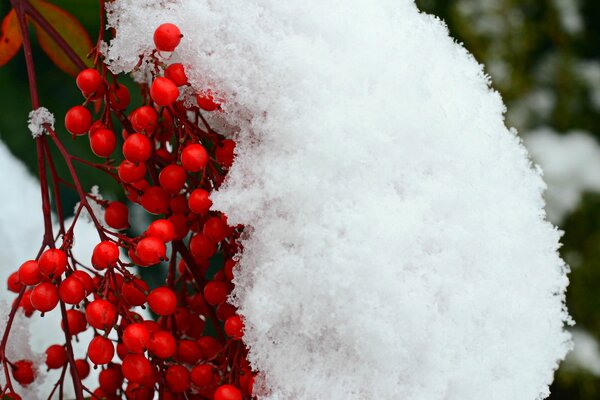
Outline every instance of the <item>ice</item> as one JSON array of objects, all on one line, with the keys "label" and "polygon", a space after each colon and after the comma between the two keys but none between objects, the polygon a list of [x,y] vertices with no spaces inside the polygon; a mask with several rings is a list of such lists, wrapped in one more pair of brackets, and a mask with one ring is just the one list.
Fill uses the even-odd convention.
[{"label": "ice", "polygon": [[212,197],[216,207],[226,212],[232,224],[245,224],[244,250],[236,273],[234,300],[246,320],[245,340],[253,367],[262,373],[255,391],[259,399],[305,399],[534,400],[546,397],[555,369],[570,347],[570,335],[563,329],[568,317],[564,304],[567,267],[557,254],[561,233],[545,219],[543,193],[545,185],[517,136],[504,125],[505,106],[474,58],[450,37],[442,21],[419,12],[411,0],[298,1],[117,0],[109,4],[109,24],[118,34],[108,47],[108,63],[113,72],[130,72],[141,56],[152,52],[152,31],[164,21],[177,24],[185,37],[170,59],[184,64],[195,90],[215,89],[226,99],[222,113],[213,114],[210,120],[237,139],[237,158],[222,189]]}]

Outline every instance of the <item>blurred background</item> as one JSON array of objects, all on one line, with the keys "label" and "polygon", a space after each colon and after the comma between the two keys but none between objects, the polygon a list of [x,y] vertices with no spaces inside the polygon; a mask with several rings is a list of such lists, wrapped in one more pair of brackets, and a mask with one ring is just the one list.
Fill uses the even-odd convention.
[{"label": "blurred background", "polygon": [[[600,0],[416,0],[419,8],[444,20],[454,38],[465,46],[485,68],[492,79],[493,87],[501,93],[507,106],[507,126],[516,128],[531,153],[533,161],[542,166],[548,187],[546,194],[548,218],[564,231],[562,255],[572,268],[567,301],[570,312],[576,322],[573,329],[575,348],[558,370],[550,399],[600,399],[600,222],[600,66]],[[31,107],[23,58],[20,54],[0,69],[0,141],[35,174],[35,152],[25,123]],[[69,107],[82,101],[73,79],[55,67],[41,50],[34,45],[41,102],[57,115],[63,115]],[[57,0],[52,2],[69,11],[79,19],[94,38],[98,29],[98,2],[94,0]],[[96,174],[82,174],[83,185],[89,189],[97,183],[106,198],[116,198],[118,192],[112,182],[104,178],[99,181]],[[92,156],[85,138],[66,141],[71,150]],[[9,1],[0,2],[0,18],[9,11]],[[75,205],[76,199],[72,193],[64,192],[65,200]],[[56,123],[57,130],[64,132],[63,120]]]}]

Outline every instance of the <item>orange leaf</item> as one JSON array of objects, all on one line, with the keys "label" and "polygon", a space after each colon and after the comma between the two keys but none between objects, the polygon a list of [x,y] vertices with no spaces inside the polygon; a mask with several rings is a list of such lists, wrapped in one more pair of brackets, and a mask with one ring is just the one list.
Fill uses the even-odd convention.
[{"label": "orange leaf", "polygon": [[2,22],[0,36],[0,66],[5,64],[16,55],[22,43],[22,37],[16,13],[13,8],[5,17]]},{"label": "orange leaf", "polygon": [[[92,65],[91,61],[87,59],[87,55],[92,47],[92,42],[86,30],[75,17],[56,5],[47,2],[42,0],[31,0],[30,2],[35,8],[44,18],[60,35],[74,51],[88,66]],[[77,75],[79,69],[68,57],[65,53],[45,30],[31,18],[41,47],[49,57],[60,69],[73,76]]]}]

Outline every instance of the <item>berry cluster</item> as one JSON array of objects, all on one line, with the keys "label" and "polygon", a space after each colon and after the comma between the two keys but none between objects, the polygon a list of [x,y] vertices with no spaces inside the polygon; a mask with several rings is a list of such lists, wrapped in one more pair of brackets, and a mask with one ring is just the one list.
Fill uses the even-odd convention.
[{"label": "berry cluster", "polygon": [[[66,371],[72,375],[77,396],[83,395],[98,399],[153,399],[157,393],[161,399],[194,399],[239,400],[251,398],[254,375],[246,359],[247,351],[242,341],[244,324],[235,307],[227,302],[233,286],[234,256],[242,250],[238,242],[242,227],[228,226],[226,215],[212,210],[211,191],[219,186],[233,161],[235,142],[212,130],[202,113],[220,111],[220,105],[209,88],[196,96],[197,106],[186,107],[180,97],[180,88],[189,85],[184,66],[178,63],[165,65],[162,53],[175,51],[183,36],[177,26],[168,23],[158,26],[153,37],[156,50],[152,55],[156,66],[152,83],[140,86],[144,104],[130,111],[130,91],[100,63],[94,68],[84,69],[77,75],[76,83],[85,99],[84,103],[73,107],[65,114],[65,126],[74,138],[87,135],[92,153],[105,160],[87,160],[67,153],[56,134],[48,128],[51,139],[55,142],[73,173],[73,185],[80,197],[72,225],[66,227],[62,218],[59,235],[43,245],[37,258],[26,261],[8,279],[8,289],[18,294],[11,315],[11,322],[17,307],[29,316],[35,313],[61,312],[65,343],[52,344],[46,351],[47,369],[63,369],[57,387],[61,390]],[[110,175],[123,189],[126,201],[108,201],[83,191],[74,171],[73,161]],[[90,260],[77,260],[72,251],[74,227],[83,212],[88,212],[100,236]],[[31,360],[10,361],[1,353],[4,365],[9,364],[12,378],[23,386],[36,380],[36,369]],[[133,235],[130,228],[127,201],[138,204],[154,218],[141,235]],[[136,267],[151,268],[160,263],[168,263],[168,273],[164,286],[152,288],[136,273]],[[94,333],[85,354],[74,354],[71,341],[88,329]],[[90,372],[90,365],[101,369],[97,387],[88,388],[81,382]],[[2,391],[9,398],[20,399],[9,379]],[[134,310],[148,307],[157,319],[145,319]],[[94,213],[93,203],[104,208],[103,220]],[[120,135],[115,134],[117,125],[122,129]]]}]

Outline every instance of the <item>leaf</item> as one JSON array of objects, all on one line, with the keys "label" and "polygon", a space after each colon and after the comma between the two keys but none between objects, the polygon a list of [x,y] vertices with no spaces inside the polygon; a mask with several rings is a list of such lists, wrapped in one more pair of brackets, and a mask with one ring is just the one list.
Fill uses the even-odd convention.
[{"label": "leaf", "polygon": [[5,17],[0,28],[0,67],[5,64],[16,55],[20,48],[22,43],[22,37],[16,12],[12,9]]},{"label": "leaf", "polygon": [[[74,16],[61,8],[55,5],[42,0],[31,0],[30,3],[59,34],[74,51],[88,66],[93,65],[91,61],[87,59],[87,55],[93,46],[92,42],[86,30]],[[41,47],[53,62],[63,71],[73,76],[77,75],[79,68],[72,62],[61,48],[43,28],[31,18]]]}]

